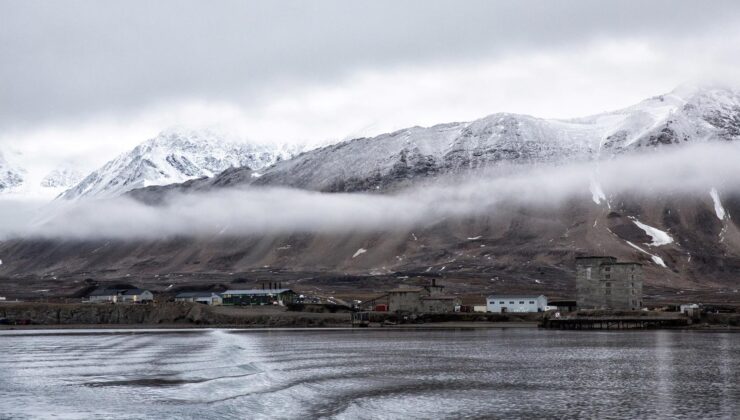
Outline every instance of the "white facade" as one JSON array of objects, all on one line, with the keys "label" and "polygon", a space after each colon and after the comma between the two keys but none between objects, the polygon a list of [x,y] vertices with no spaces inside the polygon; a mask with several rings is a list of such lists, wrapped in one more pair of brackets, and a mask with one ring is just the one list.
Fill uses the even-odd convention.
[{"label": "white facade", "polygon": [[547,306],[547,298],[543,295],[536,296],[532,295],[492,295],[487,298],[487,312],[501,313],[512,312],[516,313],[537,312],[542,312],[546,310]]},{"label": "white facade", "polygon": [[146,290],[136,290],[134,291],[128,291],[122,295],[120,301],[131,303],[140,303],[154,300],[153,299],[153,295],[150,291]]},{"label": "white facade", "polygon": [[223,305],[223,300],[220,294],[214,293],[200,293],[194,292],[192,293],[183,293],[175,297],[175,302],[191,302],[204,304],[209,305]]}]

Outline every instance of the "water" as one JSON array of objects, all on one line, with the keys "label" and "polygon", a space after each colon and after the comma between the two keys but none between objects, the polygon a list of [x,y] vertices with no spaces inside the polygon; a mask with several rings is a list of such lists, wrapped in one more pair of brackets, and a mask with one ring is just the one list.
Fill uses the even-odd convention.
[{"label": "water", "polygon": [[0,418],[114,418],[118,419],[209,418],[578,418],[740,418],[740,334],[669,331],[605,332],[545,331],[530,329],[484,330],[363,330],[243,331],[213,330],[169,331],[0,331]]}]

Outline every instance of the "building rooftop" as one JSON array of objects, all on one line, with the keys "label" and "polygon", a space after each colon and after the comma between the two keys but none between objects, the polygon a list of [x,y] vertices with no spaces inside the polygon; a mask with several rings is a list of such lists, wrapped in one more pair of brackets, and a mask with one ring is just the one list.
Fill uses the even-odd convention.
[{"label": "building rooftop", "polygon": [[179,293],[174,297],[179,298],[188,298],[207,297],[211,297],[214,295],[218,295],[220,294],[215,292],[209,291],[197,291],[195,292],[185,292]]},{"label": "building rooftop", "polygon": [[423,288],[417,287],[410,287],[406,288],[398,288],[390,290],[386,293],[391,293],[410,292],[420,292],[424,289]]},{"label": "building rooftop", "polygon": [[522,299],[536,299],[542,297],[546,297],[542,294],[538,295],[529,295],[523,294],[521,295],[490,295],[489,294],[488,299],[515,299],[513,298]]},{"label": "building rooftop", "polygon": [[294,292],[290,289],[245,289],[243,290],[228,290],[222,293],[224,295],[260,295],[279,294],[287,292]]},{"label": "building rooftop", "polygon": [[123,294],[130,290],[135,290],[137,289],[121,288],[115,288],[99,287],[90,293],[89,296],[114,296],[119,294]]},{"label": "building rooftop", "polygon": [[595,255],[591,255],[589,256],[578,256],[574,258],[577,259],[598,259],[596,258],[603,259],[611,259],[615,260],[618,258],[611,256],[603,256]]},{"label": "building rooftop", "polygon": [[122,294],[125,295],[131,296],[134,295],[139,295],[147,291],[147,290],[136,288],[138,289],[131,289],[127,290]]}]

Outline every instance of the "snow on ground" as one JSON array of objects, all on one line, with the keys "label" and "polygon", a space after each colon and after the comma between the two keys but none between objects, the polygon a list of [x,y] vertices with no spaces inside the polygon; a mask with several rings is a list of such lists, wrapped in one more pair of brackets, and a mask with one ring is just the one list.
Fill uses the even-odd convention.
[{"label": "snow on ground", "polygon": [[478,240],[482,238],[482,236],[477,236],[475,237],[469,237],[466,239],[471,240]]},{"label": "snow on ground", "polygon": [[652,260],[657,264],[665,268],[667,268],[666,264],[664,262],[661,257],[654,255],[652,255]]},{"label": "snow on ground", "polygon": [[714,205],[715,212],[719,220],[724,220],[726,213],[724,208],[721,203],[717,189],[713,187],[710,191],[710,195],[712,198]]},{"label": "snow on ground", "polygon": [[358,256],[367,252],[367,250],[363,248],[359,248],[353,255],[352,258],[356,258]]},{"label": "snow on ground", "polygon": [[647,234],[652,237],[652,243],[647,245],[654,246],[658,246],[665,245],[669,244],[673,242],[673,238],[667,233],[663,231],[658,229],[642,223],[635,219],[632,221]]},{"label": "snow on ground", "polygon": [[602,199],[606,203],[606,197],[600,185],[593,177],[590,181],[589,188],[592,195],[592,199],[597,205],[601,203]]},{"label": "snow on ground", "polygon": [[656,255],[650,253],[641,248],[633,243],[629,241],[626,241],[627,243],[628,244],[639,251],[651,256],[652,260],[658,265],[663,266],[661,267],[667,268],[667,267],[662,258]]}]

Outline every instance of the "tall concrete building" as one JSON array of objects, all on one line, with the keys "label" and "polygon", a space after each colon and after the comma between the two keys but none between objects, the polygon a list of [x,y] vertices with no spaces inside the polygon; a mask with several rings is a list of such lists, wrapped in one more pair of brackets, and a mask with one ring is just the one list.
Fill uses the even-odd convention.
[{"label": "tall concrete building", "polygon": [[641,264],[632,262],[617,262],[617,258],[604,256],[576,257],[576,271],[577,305],[579,309],[602,309],[625,310],[639,310],[642,306],[642,292],[643,280]]}]

